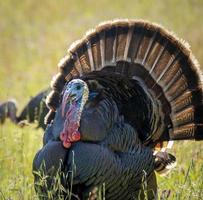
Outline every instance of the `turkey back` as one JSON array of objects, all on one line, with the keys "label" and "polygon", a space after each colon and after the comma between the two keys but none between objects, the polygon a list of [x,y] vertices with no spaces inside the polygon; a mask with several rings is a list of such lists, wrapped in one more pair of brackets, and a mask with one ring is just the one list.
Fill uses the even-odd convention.
[{"label": "turkey back", "polygon": [[100,71],[105,69],[111,73],[121,74],[129,79],[133,79],[139,82],[145,92],[151,99],[153,103],[153,115],[151,125],[152,127],[150,135],[144,142],[147,144],[155,144],[161,141],[177,140],[184,139],[194,139],[199,140],[203,139],[203,111],[201,73],[197,62],[191,52],[187,44],[159,25],[139,20],[115,20],[102,23],[87,33],[82,39],[77,41],[71,45],[66,56],[59,62],[59,72],[52,81],[51,86],[53,90],[47,99],[47,104],[50,109],[50,116],[52,116],[59,104],[64,84],[75,77],[80,77],[94,71]]}]

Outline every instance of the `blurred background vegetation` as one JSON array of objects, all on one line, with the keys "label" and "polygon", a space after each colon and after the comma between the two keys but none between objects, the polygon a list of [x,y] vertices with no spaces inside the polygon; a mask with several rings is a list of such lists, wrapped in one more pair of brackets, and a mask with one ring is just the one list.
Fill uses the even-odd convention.
[{"label": "blurred background vegetation", "polygon": [[[58,61],[64,56],[69,45],[77,39],[81,38],[86,31],[95,26],[102,21],[117,18],[121,18],[144,19],[161,24],[168,29],[173,31],[180,37],[189,42],[194,55],[195,55],[202,67],[203,61],[203,0],[121,0],[117,1],[101,0],[37,0],[0,0],[0,102],[7,100],[9,98],[15,98],[19,103],[19,109],[20,111],[27,101],[38,92],[48,86],[52,76],[56,73]],[[22,129],[18,128],[10,123],[8,119],[5,125],[0,126],[0,199],[35,199],[31,170],[32,160],[35,153],[41,145],[42,130],[35,130],[33,126]],[[177,155],[178,163],[178,167],[170,174],[168,178],[159,178],[160,190],[160,194],[165,190],[170,193],[169,199],[182,199],[187,197],[183,195],[192,194],[187,199],[203,199],[203,148],[200,142],[196,143],[192,142],[182,142],[175,145],[173,152]],[[190,173],[187,174],[188,169]]]}]

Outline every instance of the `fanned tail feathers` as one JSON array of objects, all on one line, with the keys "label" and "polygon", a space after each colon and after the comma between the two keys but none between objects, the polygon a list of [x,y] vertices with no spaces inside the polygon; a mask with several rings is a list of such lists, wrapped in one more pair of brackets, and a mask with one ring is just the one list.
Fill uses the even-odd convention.
[{"label": "fanned tail feathers", "polygon": [[75,43],[69,48],[67,56],[64,57],[59,64],[59,73],[56,79],[52,84],[53,92],[47,100],[47,103],[54,113],[59,101],[51,101],[54,99],[59,98],[64,84],[74,77],[81,76],[89,72],[104,69],[124,75],[130,79],[136,79],[141,83],[146,92],[151,98],[154,103],[153,114],[153,118],[151,124],[152,128],[152,132],[149,138],[145,141],[146,145],[151,144],[156,144],[163,141],[182,139],[194,139],[199,140],[203,139],[203,103],[202,76],[197,62],[186,44],[171,33],[159,25],[140,20],[116,20],[105,22],[101,24],[94,29],[90,31],[80,40]]}]

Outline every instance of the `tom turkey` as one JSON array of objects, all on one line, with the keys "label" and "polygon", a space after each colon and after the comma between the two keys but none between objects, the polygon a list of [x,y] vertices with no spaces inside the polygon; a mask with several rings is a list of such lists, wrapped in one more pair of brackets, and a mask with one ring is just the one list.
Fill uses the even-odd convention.
[{"label": "tom turkey", "polygon": [[32,98],[31,99],[23,109],[19,115],[17,117],[17,110],[18,110],[17,106],[16,101],[12,100],[10,100],[1,104],[0,105],[0,121],[2,125],[4,123],[6,118],[10,118],[12,122],[17,123],[15,124],[20,124],[20,126],[23,126],[28,123],[35,123],[33,122],[37,121],[37,128],[41,128],[45,130],[46,126],[44,122],[44,118],[48,112],[49,110],[46,105],[45,100],[47,96],[50,91],[50,88],[47,89],[41,92]]},{"label": "tom turkey", "polygon": [[[162,27],[158,25],[144,21],[130,20],[116,20],[103,23],[87,33],[84,38],[74,43],[59,64],[59,72],[52,81],[51,86],[53,90],[47,99],[50,111],[46,118],[48,125],[44,135],[44,144],[41,150],[36,154],[33,163],[36,191],[42,199],[64,199],[68,198],[77,199],[99,199],[101,195],[101,188],[106,199],[147,199],[157,199],[157,185],[154,170],[160,170],[176,160],[171,154],[157,152],[156,148],[164,146],[171,140],[183,140],[188,139],[203,140],[203,106],[201,74],[197,62],[186,44]],[[65,192],[68,187],[69,191]],[[46,179],[46,183],[42,182]]]}]

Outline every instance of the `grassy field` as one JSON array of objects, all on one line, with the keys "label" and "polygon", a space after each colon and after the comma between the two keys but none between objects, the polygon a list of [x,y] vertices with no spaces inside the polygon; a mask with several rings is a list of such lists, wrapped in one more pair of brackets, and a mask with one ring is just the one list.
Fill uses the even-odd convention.
[{"label": "grassy field", "polygon": [[[21,110],[30,97],[48,86],[52,76],[57,72],[57,64],[60,59],[66,52],[67,47],[75,40],[82,37],[85,32],[102,21],[117,18],[128,18],[145,19],[159,23],[171,30],[173,30],[177,35],[190,43],[192,51],[202,67],[203,61],[203,1],[193,0],[188,1],[184,0],[127,0],[114,1],[104,0],[95,1],[91,0],[60,0],[56,1],[52,0],[0,0],[0,7],[0,102],[4,101],[10,98],[15,98],[19,103],[19,111]],[[33,179],[31,170],[33,157],[36,152],[42,145],[42,130],[36,130],[34,125],[20,129],[7,120],[5,125],[0,126],[0,199],[24,200],[37,199],[34,192],[33,185]],[[172,151],[176,156],[179,163],[173,172],[166,177],[158,177],[161,199],[178,199],[176,200],[189,199],[195,200],[203,199],[203,143],[199,142],[177,142]]]}]

